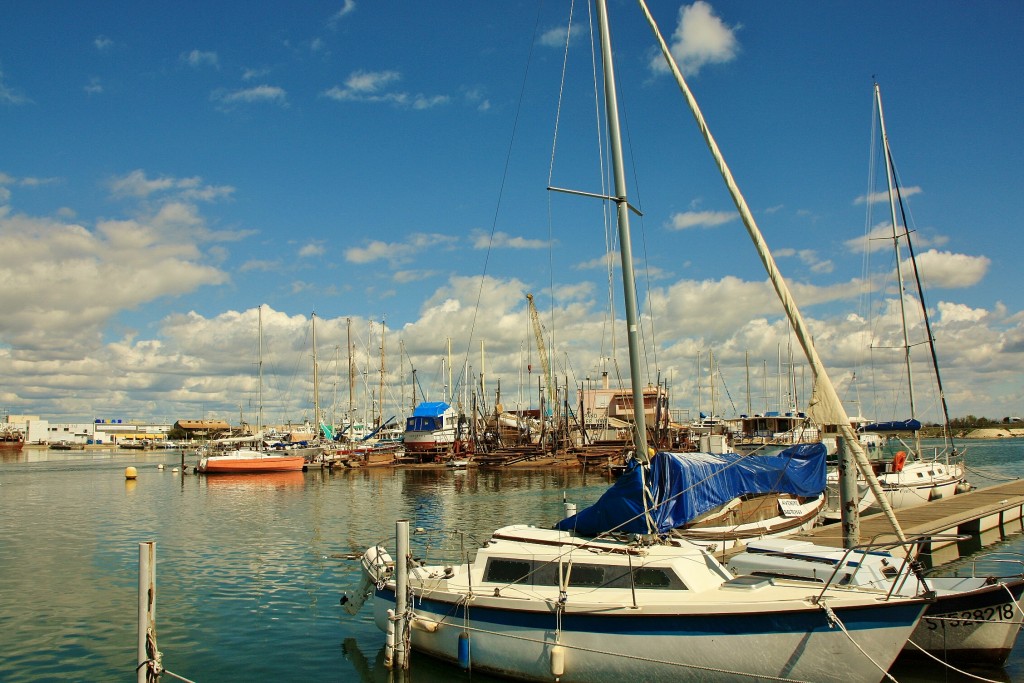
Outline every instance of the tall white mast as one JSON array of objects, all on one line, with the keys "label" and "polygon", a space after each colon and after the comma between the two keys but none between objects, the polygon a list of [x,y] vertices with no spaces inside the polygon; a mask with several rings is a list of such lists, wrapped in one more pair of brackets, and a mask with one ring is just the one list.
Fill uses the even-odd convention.
[{"label": "tall white mast", "polygon": [[616,208],[625,305],[626,324],[632,388],[634,421],[634,442],[636,457],[642,463],[649,462],[643,388],[640,362],[639,329],[627,196],[613,61],[610,34],[605,0],[596,1],[601,41],[606,113],[608,122]]},{"label": "tall white mast", "polygon": [[907,377],[909,410],[911,419],[916,419],[915,397],[912,370],[911,350],[907,322],[904,279],[902,271],[902,256],[900,247],[893,178],[893,170],[890,161],[890,149],[885,124],[879,85],[875,83],[874,92],[877,106],[887,180],[887,188],[892,228],[893,245],[895,252],[896,270],[899,292],[899,301],[903,340],[903,351]]}]

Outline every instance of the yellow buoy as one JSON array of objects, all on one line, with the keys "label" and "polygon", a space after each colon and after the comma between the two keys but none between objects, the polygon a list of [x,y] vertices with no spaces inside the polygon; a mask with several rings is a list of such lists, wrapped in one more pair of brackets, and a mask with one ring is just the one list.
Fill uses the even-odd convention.
[{"label": "yellow buoy", "polygon": [[137,471],[134,466],[130,466],[125,469],[125,479],[133,480],[137,478]]}]

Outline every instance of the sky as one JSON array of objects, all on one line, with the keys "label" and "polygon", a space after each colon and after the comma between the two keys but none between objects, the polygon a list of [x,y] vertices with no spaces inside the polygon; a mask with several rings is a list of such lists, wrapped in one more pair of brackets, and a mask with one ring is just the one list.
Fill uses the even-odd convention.
[{"label": "sky", "polygon": [[[253,421],[260,401],[269,422],[312,418],[315,332],[317,400],[329,419],[402,415],[419,399],[535,407],[542,370],[525,294],[532,293],[558,385],[576,388],[628,377],[616,230],[607,201],[547,190],[548,186],[607,195],[607,154],[592,58],[592,12],[585,2],[413,3],[338,0],[254,5],[250,2],[82,3],[44,1],[9,4],[0,28],[0,411],[60,421],[218,419]],[[909,416],[905,348],[909,344],[917,416],[936,421],[941,413],[906,243],[898,269],[888,207],[873,92],[877,81],[950,416],[1019,417],[1024,411],[1024,300],[1019,273],[1019,202],[1024,161],[1024,56],[1018,48],[1024,17],[1022,3],[652,2],[652,11],[813,333],[819,352],[850,413],[880,420]],[[630,219],[647,381],[667,383],[679,418],[805,407],[811,380],[749,238],[637,4],[609,0],[629,199],[642,214]],[[908,334],[902,337],[897,269],[905,276]]]}]

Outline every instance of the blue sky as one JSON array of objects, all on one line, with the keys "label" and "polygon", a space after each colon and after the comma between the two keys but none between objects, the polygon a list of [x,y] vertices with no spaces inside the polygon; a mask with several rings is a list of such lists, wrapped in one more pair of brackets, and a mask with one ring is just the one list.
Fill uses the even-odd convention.
[{"label": "blue sky", "polygon": [[[504,404],[529,403],[538,370],[524,293],[535,293],[561,381],[577,386],[606,368],[627,377],[623,341],[611,342],[623,305],[603,258],[615,247],[599,201],[548,193],[546,185],[601,192],[588,7],[577,2],[562,85],[569,7],[566,3],[376,3],[334,0],[253,7],[252,3],[13,3],[0,26],[0,226],[4,312],[0,319],[0,409],[56,419],[250,417],[255,390],[256,308],[262,304],[270,418],[297,419],[312,414],[310,314],[316,311],[322,404],[348,406],[348,384],[339,377],[351,328],[357,363],[359,412],[398,412],[411,401],[411,369],[416,368],[420,397],[443,398],[449,338],[455,374],[483,375],[490,405],[500,382]],[[695,3],[652,3],[652,8],[804,313],[849,410],[881,419],[904,415],[901,371],[890,353],[866,352],[895,340],[892,249],[864,236],[888,224],[887,210],[871,202],[872,84],[880,82],[890,143],[907,200],[951,412],[999,417],[1024,413],[1022,301],[1016,244],[1024,151],[1021,35],[1024,7],[1018,3]],[[792,342],[764,274],[678,90],[660,63],[649,28],[633,2],[610,1],[632,200],[645,214],[632,225],[649,377],[671,381],[675,408],[710,411],[708,351],[716,356],[716,413],[746,412],[746,364],[750,362],[752,408],[777,407],[778,359]],[[372,408],[379,389],[382,338],[385,349],[384,407]],[[918,412],[935,416],[922,378]],[[798,370],[793,383],[803,404],[809,381]],[[917,346],[914,371],[923,370],[927,354]]]}]

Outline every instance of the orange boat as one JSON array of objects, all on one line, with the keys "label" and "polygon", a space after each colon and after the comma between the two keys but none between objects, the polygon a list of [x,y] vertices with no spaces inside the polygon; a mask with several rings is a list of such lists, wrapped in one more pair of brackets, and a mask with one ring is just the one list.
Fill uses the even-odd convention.
[{"label": "orange boat", "polygon": [[305,459],[302,454],[292,454],[285,451],[261,451],[250,449],[240,449],[222,454],[205,456],[201,458],[196,471],[209,474],[218,473],[253,473],[299,471],[305,470]]}]

